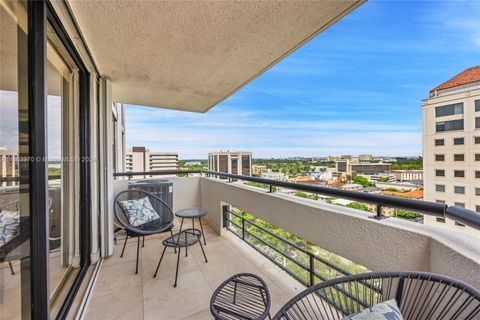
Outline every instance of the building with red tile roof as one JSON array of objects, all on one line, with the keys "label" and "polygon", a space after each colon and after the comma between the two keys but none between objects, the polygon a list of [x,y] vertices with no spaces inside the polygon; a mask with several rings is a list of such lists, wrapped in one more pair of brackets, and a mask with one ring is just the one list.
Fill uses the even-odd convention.
[{"label": "building with red tile roof", "polygon": [[440,90],[450,89],[455,87],[464,86],[480,82],[480,65],[478,66],[472,67],[465,70],[443,83],[436,87],[431,90],[430,93],[433,93]]}]

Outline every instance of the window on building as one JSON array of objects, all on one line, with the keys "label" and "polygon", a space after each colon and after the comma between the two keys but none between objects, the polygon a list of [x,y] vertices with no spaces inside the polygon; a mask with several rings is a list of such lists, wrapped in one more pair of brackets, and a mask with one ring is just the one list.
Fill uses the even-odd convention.
[{"label": "window on building", "polygon": [[455,202],[454,205],[458,207],[465,208],[465,204],[463,203]]},{"label": "window on building", "polygon": [[464,145],[464,139],[463,137],[461,138],[454,138],[454,145]]},{"label": "window on building", "polygon": [[455,186],[454,188],[454,192],[457,194],[465,194],[465,187],[461,186]]},{"label": "window on building", "polygon": [[445,161],[445,155],[441,154],[436,154],[435,157],[435,161]]},{"label": "window on building", "polygon": [[475,194],[476,196],[480,196],[480,188],[475,188]]},{"label": "window on building", "polygon": [[456,226],[465,227],[465,225],[461,223],[457,222],[455,222],[455,224]]},{"label": "window on building", "polygon": [[435,139],[435,146],[444,146],[445,142],[444,144],[444,139]]},{"label": "window on building", "polygon": [[475,171],[475,178],[480,179],[480,171]]},{"label": "window on building", "polygon": [[478,112],[480,111],[480,100],[475,100],[475,111]]},{"label": "window on building", "polygon": [[480,205],[477,205],[476,207],[476,211],[479,212],[480,212]]},{"label": "window on building", "polygon": [[438,185],[438,183],[435,187],[437,192],[445,192],[445,185]]},{"label": "window on building", "polygon": [[436,117],[439,117],[452,115],[459,114],[463,114],[463,103],[455,103],[457,104],[453,104],[442,106],[436,107],[435,109],[436,113]]},{"label": "window on building", "polygon": [[465,173],[464,170],[454,170],[454,177],[461,178],[465,177]]},{"label": "window on building", "polygon": [[475,161],[480,161],[480,154],[475,154]]},{"label": "window on building", "polygon": [[445,223],[446,222],[445,218],[438,217],[437,216],[436,221],[440,223]]},{"label": "window on building", "polygon": [[480,144],[480,136],[476,136],[475,138],[474,136],[474,143],[476,144]]},{"label": "window on building", "polygon": [[465,158],[464,154],[455,154],[454,157],[454,161],[464,161],[465,159]]},{"label": "window on building", "polygon": [[435,175],[438,176],[442,177],[445,176],[445,170],[435,170]]},{"label": "window on building", "polygon": [[476,117],[475,120],[475,128],[480,128],[480,117]]},{"label": "window on building", "polygon": [[[464,123],[463,118],[459,120],[441,121],[436,123],[436,132],[452,131],[457,130],[463,130],[464,128]],[[479,121],[478,122],[480,128],[480,121]],[[480,120],[480,119],[480,118],[476,118],[478,119]]]}]

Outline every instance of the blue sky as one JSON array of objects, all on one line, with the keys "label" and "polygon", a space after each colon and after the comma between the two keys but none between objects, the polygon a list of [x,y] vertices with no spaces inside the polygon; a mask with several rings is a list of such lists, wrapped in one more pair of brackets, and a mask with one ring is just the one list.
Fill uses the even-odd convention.
[{"label": "blue sky", "polygon": [[480,64],[480,1],[382,1],[370,0],[232,96],[204,114],[200,114],[126,105],[126,146],[143,145],[155,151],[177,151],[181,159],[206,158],[209,151],[228,149],[253,151],[255,157],[323,156],[331,154],[421,155],[422,137],[421,100],[427,96],[429,90],[467,68]]}]

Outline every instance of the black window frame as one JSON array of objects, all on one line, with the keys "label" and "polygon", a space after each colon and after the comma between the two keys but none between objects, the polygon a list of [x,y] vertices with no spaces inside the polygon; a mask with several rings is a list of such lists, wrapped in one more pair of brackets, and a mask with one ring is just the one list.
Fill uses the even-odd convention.
[{"label": "black window frame", "polygon": [[435,139],[435,146],[444,146],[445,144],[445,140],[443,139]]},{"label": "black window frame", "polygon": [[[453,115],[462,114],[464,113],[464,104],[462,103],[454,103],[456,104],[445,105],[436,107],[435,110],[435,114],[436,118],[441,117]],[[457,111],[461,109],[460,113]]]},{"label": "black window frame", "polygon": [[480,179],[480,171],[478,170],[476,170],[475,173],[475,177],[476,179]]},{"label": "black window frame", "polygon": [[457,120],[441,121],[436,122],[436,132],[444,132],[453,131],[464,130],[464,120],[462,119],[455,119]]},{"label": "black window frame", "polygon": [[440,162],[446,161],[445,160],[445,155],[443,154],[435,154],[435,161]]},{"label": "black window frame", "polygon": [[454,177],[457,178],[464,178],[465,176],[465,171],[463,170],[454,170]]},{"label": "black window frame", "polygon": [[459,162],[465,161],[465,154],[454,154],[454,161]]},{"label": "black window frame", "polygon": [[463,186],[454,186],[454,193],[457,194],[465,194],[465,187]]},{"label": "black window frame", "polygon": [[480,99],[478,100],[476,100],[474,101],[475,105],[475,112],[480,112]]},{"label": "black window frame", "polygon": [[453,138],[453,144],[456,145],[463,145],[465,144],[465,140],[464,137],[456,137],[458,138]]},{"label": "black window frame", "polygon": [[435,191],[438,192],[442,192],[444,193],[446,189],[445,190],[445,185],[437,184],[435,186]]},{"label": "black window frame", "polygon": [[474,144],[480,144],[480,136],[475,136],[474,139]]},{"label": "black window frame", "polygon": [[[80,268],[64,299],[55,318],[60,319],[66,318],[91,263],[91,212],[90,163],[85,160],[90,159],[91,144],[90,117],[90,74],[62,24],[52,5],[49,1],[28,1],[27,5],[28,25],[28,95],[29,157],[33,159],[46,159],[47,153],[47,133],[45,129],[47,124],[47,25],[50,25],[77,66],[79,75],[79,115],[80,119],[79,128],[80,189],[79,196],[79,230]],[[32,161],[29,167],[30,187],[30,235],[31,239],[30,254],[30,315],[31,319],[47,319],[51,318],[50,307],[48,257],[49,257],[48,234],[48,196],[47,165],[45,161]]]},{"label": "black window frame", "polygon": [[[443,169],[436,169],[435,172],[435,176],[438,177],[445,177],[445,170]],[[442,174],[439,174],[440,173]]]}]

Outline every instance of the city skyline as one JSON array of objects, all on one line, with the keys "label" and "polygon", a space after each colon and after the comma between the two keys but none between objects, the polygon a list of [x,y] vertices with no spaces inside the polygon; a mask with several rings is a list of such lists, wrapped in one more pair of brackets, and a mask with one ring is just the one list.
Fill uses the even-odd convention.
[{"label": "city skyline", "polygon": [[366,153],[399,156],[420,156],[422,152],[422,132],[421,101],[428,96],[429,90],[469,67],[477,65],[480,52],[480,27],[477,18],[480,11],[479,2],[438,2],[398,3],[371,1],[333,26],[207,113],[200,114],[126,105],[127,146],[145,145],[156,151],[176,151],[182,159],[207,157],[207,152],[222,149],[249,150],[260,158],[303,156],[307,157],[349,153],[357,154]]}]

